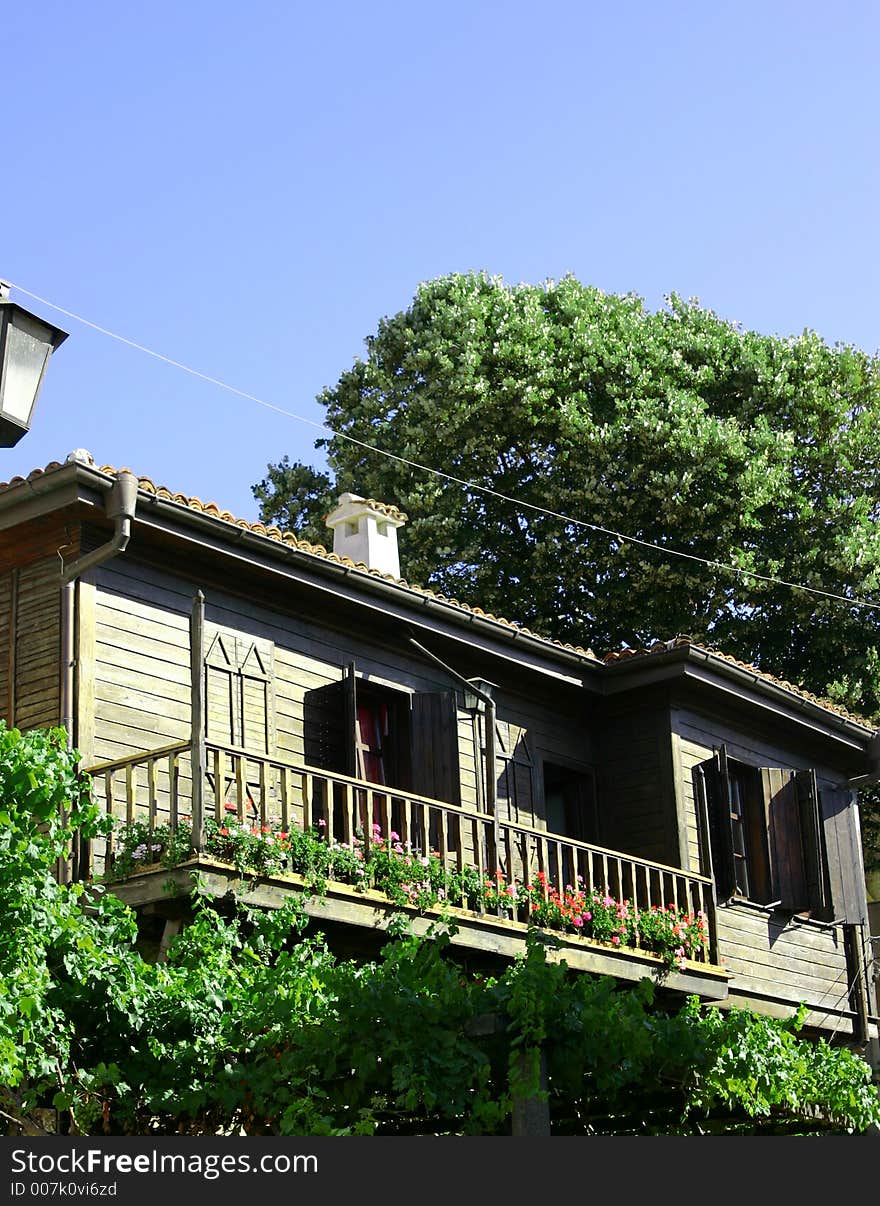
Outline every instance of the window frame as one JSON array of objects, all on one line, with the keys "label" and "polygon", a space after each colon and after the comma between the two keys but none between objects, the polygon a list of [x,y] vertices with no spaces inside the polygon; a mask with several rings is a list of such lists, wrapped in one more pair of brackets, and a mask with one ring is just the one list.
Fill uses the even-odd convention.
[{"label": "window frame", "polygon": [[715,882],[718,899],[733,902],[749,901],[767,908],[778,908],[796,914],[827,918],[830,898],[829,870],[818,786],[815,771],[759,766],[729,757],[725,744],[715,748],[712,757],[695,767],[698,790],[698,816],[703,862]]}]

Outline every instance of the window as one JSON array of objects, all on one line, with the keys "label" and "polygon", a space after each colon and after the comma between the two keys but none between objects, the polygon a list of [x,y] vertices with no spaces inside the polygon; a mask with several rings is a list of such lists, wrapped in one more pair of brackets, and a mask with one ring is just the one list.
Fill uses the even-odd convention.
[{"label": "window", "polygon": [[217,629],[210,642],[204,661],[205,689],[205,736],[208,741],[245,751],[252,756],[242,758],[244,798],[239,800],[239,788],[230,761],[226,763],[227,771],[222,781],[216,782],[213,770],[206,773],[210,790],[217,793],[228,811],[235,811],[237,806],[245,807],[252,818],[258,816],[262,789],[259,758],[275,753],[275,709],[273,663],[273,646],[271,642]]},{"label": "window", "polygon": [[730,758],[722,745],[713,758],[696,767],[701,834],[705,861],[711,866],[719,899],[745,899],[765,904],[774,904],[791,911],[823,914],[828,908],[829,890],[819,798],[815,775],[813,771],[755,767]]},{"label": "window", "polygon": [[271,643],[217,631],[205,655],[205,734],[208,740],[245,749],[258,754],[272,754],[274,750],[273,650]]},{"label": "window", "polygon": [[580,841],[596,844],[600,841],[594,777],[591,773],[545,761],[543,765],[546,825],[548,830]]},{"label": "window", "polygon": [[354,663],[348,664],[341,679],[304,695],[304,743],[307,764],[457,805],[461,802],[455,692],[405,693],[359,677]]}]

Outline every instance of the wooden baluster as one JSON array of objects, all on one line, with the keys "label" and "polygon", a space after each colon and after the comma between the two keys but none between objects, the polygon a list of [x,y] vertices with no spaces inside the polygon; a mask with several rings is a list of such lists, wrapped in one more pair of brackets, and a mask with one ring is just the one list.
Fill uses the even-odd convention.
[{"label": "wooden baluster", "polygon": [[405,849],[411,850],[412,846],[412,830],[411,803],[408,798],[402,798],[401,803],[401,840]]},{"label": "wooden baluster", "polygon": [[392,831],[390,798],[387,794],[383,794],[378,797],[379,809],[379,820],[381,833],[386,839],[390,846],[392,843],[391,835]]},{"label": "wooden baluster", "polygon": [[560,896],[564,893],[563,869],[562,862],[562,842],[555,840],[552,847],[552,857],[556,889]]},{"label": "wooden baluster", "polygon": [[511,884],[515,882],[516,874],[513,853],[514,849],[512,833],[509,826],[504,826],[502,836],[502,845],[504,853],[504,866],[507,884]]},{"label": "wooden baluster", "polygon": [[482,913],[484,909],[483,900],[483,887],[486,877],[486,871],[483,850],[483,834],[482,830],[485,823],[474,817],[472,824],[472,835],[474,843],[475,859],[478,876],[479,887],[478,898],[478,912]]},{"label": "wooden baluster", "polygon": [[465,853],[464,848],[464,835],[461,815],[455,814],[453,819],[455,838],[455,860],[459,881],[461,886],[460,903],[462,907],[467,907],[468,902],[464,884]]},{"label": "wooden baluster", "polygon": [[422,857],[427,856],[429,845],[429,813],[427,808],[423,803],[417,804],[418,812],[418,851]]},{"label": "wooden baluster", "polygon": [[[115,820],[113,813],[113,796],[112,771],[107,771],[104,775],[105,809],[106,814],[111,820]],[[105,858],[108,863],[112,859],[114,848],[114,829],[110,827],[107,835],[106,844]]]},{"label": "wooden baluster", "polygon": [[[344,845],[353,846],[354,830],[352,788],[346,783],[342,788],[343,796],[342,839]],[[368,847],[365,840],[364,852],[366,856]]]},{"label": "wooden baluster", "polygon": [[541,883],[541,893],[544,900],[547,900],[549,893],[549,879],[551,872],[549,864],[549,851],[546,837],[542,836],[537,837],[537,851],[538,869],[541,874],[540,885]]},{"label": "wooden baluster", "polygon": [[239,823],[243,824],[245,819],[246,781],[246,772],[245,759],[240,755],[233,755],[235,772],[236,808],[236,815]]},{"label": "wooden baluster", "polygon": [[129,826],[135,821],[135,815],[136,776],[135,765],[130,761],[125,768],[126,817],[126,822]]},{"label": "wooden baluster", "polygon": [[158,808],[158,766],[157,759],[150,757],[146,763],[147,789],[148,795],[149,827],[151,833],[155,828]]},{"label": "wooden baluster", "polygon": [[282,832],[290,832],[291,826],[290,789],[289,776],[290,772],[286,766],[280,766],[279,773],[280,811],[281,815],[280,819]]},{"label": "wooden baluster", "polygon": [[267,807],[269,780],[268,771],[268,766],[266,760],[260,758],[258,775],[260,796],[259,807],[259,822],[261,830],[268,825],[268,812]]},{"label": "wooden baluster", "polygon": [[638,886],[637,879],[639,864],[629,864],[629,872],[631,884],[631,897],[630,904],[633,916],[634,944],[637,949],[641,946],[641,942],[638,923],[639,919]]},{"label": "wooden baluster", "polygon": [[172,830],[177,830],[179,819],[179,760],[177,754],[172,753],[168,757],[169,799],[169,823]]},{"label": "wooden baluster", "polygon": [[446,871],[449,847],[448,842],[448,817],[444,809],[439,809],[439,840],[438,853],[444,869],[444,875]]},{"label": "wooden baluster", "polygon": [[[302,821],[303,831],[307,832],[311,830],[314,824],[313,797],[314,785],[313,776],[307,772],[301,775]],[[329,836],[325,831],[325,835],[329,841]]]},{"label": "wooden baluster", "polygon": [[213,752],[214,802],[214,815],[218,826],[223,826],[225,819],[225,793],[226,763],[224,751],[216,748]]}]

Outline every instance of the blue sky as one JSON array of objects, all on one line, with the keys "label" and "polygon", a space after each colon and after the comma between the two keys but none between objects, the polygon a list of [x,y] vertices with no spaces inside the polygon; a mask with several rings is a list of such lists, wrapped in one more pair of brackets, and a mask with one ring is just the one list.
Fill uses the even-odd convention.
[{"label": "blue sky", "polygon": [[[637,293],[654,309],[674,290],[756,330],[790,335],[811,327],[827,339],[878,351],[879,192],[880,4],[866,2],[601,4],[588,2],[299,3],[157,0],[148,5],[50,0],[40,5],[9,4],[3,16],[4,154],[0,276],[101,326],[317,423],[324,417],[315,395],[351,364],[381,317],[406,307],[420,281],[454,271],[484,270],[516,283],[572,274],[607,291]],[[93,331],[14,290],[12,296],[71,333],[51,363],[31,431],[14,450],[0,450],[0,481],[86,446],[97,458],[256,519],[251,487],[282,454],[319,464],[314,429],[245,401]]]}]

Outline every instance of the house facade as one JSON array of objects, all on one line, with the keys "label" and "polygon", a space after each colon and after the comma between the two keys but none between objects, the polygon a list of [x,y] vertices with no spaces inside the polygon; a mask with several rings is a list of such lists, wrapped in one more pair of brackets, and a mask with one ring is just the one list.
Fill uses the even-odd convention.
[{"label": "house facade", "polygon": [[[183,919],[194,867],[208,890],[274,908],[296,887],[295,876],[244,877],[206,852],[205,830],[228,819],[314,832],[349,849],[391,840],[458,873],[534,896],[596,891],[641,913],[668,907],[705,921],[706,947],[668,968],[646,945],[596,941],[569,928],[552,954],[576,970],[610,973],[622,981],[657,975],[664,990],[783,1016],[805,1003],[809,1031],[871,1051],[878,1023],[855,783],[877,772],[875,733],[862,719],[684,637],[601,657],[400,580],[396,557],[397,534],[407,518],[392,506],[345,494],[330,517],[334,553],[92,461],[80,453],[0,487],[0,715],[19,728],[64,724],[104,808],[121,823],[191,824],[196,857],[174,870],[145,868],[113,888],[170,935]],[[455,945],[465,959],[507,959],[523,950],[528,924],[515,908],[488,907],[462,896],[447,902],[456,919]],[[333,879],[307,906],[321,925],[366,945],[381,933],[391,911],[379,893]],[[113,841],[73,851],[68,873],[82,878],[113,867]],[[413,927],[428,927],[432,918],[413,906]]]}]

